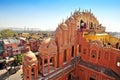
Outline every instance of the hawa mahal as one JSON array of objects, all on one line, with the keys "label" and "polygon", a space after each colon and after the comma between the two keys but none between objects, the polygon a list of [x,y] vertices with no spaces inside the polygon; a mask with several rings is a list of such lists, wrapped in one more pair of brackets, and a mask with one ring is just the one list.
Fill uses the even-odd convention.
[{"label": "hawa mahal", "polygon": [[28,48],[26,54],[24,54],[23,61],[23,79],[26,80],[120,80],[120,52],[119,41],[116,42],[111,39],[109,34],[105,32],[105,27],[102,26],[97,19],[93,14],[91,11],[84,10],[82,11],[78,10],[73,13],[73,15],[71,12],[71,16],[64,21],[58,25],[57,29],[56,29],[54,37],[49,37],[44,39],[40,44],[39,48],[39,52],[37,56]]}]

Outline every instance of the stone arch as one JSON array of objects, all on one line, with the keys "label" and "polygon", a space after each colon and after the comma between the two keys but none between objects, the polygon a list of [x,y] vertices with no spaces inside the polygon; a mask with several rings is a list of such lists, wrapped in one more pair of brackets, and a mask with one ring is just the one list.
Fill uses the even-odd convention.
[{"label": "stone arch", "polygon": [[72,80],[72,77],[71,72],[68,76],[68,80]]}]

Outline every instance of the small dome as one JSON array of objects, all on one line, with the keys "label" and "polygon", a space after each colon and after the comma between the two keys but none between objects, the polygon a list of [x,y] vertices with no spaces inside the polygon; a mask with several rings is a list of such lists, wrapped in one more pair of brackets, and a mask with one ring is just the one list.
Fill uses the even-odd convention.
[{"label": "small dome", "polygon": [[49,42],[41,44],[39,47],[39,54],[50,54],[57,53],[57,47],[56,43],[54,39],[50,39],[52,40],[49,40]]},{"label": "small dome", "polygon": [[45,43],[46,44],[50,42],[51,38],[50,37],[45,39],[44,38],[43,43]]},{"label": "small dome", "polygon": [[74,17],[72,16],[68,19],[73,20],[74,20]]},{"label": "small dome", "polygon": [[62,33],[60,26],[56,29],[55,34],[58,33]]},{"label": "small dome", "polygon": [[71,24],[69,25],[73,24],[76,24],[76,22],[73,16],[71,16],[67,22],[67,24]]},{"label": "small dome", "polygon": [[35,55],[32,51],[27,52],[25,55],[24,53],[23,61],[24,65],[28,66],[31,65],[36,64],[37,63],[37,59]]},{"label": "small dome", "polygon": [[90,43],[94,45],[95,44],[101,47],[102,47],[102,45],[101,41],[97,40],[95,40]]},{"label": "small dome", "polygon": [[29,57],[33,59],[37,59],[35,55],[32,51],[27,52],[24,56],[25,56]]},{"label": "small dome", "polygon": [[60,26],[63,30],[67,30],[68,28],[67,24],[66,23],[62,23]]}]

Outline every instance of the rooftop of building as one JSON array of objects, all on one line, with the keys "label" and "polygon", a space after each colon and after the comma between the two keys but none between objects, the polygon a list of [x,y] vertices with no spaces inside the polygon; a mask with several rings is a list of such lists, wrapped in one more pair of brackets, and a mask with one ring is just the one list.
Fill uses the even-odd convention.
[{"label": "rooftop of building", "polygon": [[98,66],[85,62],[81,60],[80,60],[79,64],[82,65],[83,65],[83,67],[89,68],[96,71],[104,74],[112,77],[116,79],[116,80],[120,80],[120,76],[110,69],[100,66]]}]

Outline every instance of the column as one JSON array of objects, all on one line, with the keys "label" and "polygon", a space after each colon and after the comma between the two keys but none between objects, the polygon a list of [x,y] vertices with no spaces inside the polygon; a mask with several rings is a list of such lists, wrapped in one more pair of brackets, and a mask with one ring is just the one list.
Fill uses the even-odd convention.
[{"label": "column", "polygon": [[68,61],[71,61],[71,48],[69,46],[68,51]]},{"label": "column", "polygon": [[50,73],[50,59],[48,55],[47,59],[48,57],[48,73]]},{"label": "column", "polygon": [[36,64],[34,67],[34,72],[35,76],[34,74],[35,80],[38,80],[38,68]]},{"label": "column", "polygon": [[42,58],[42,73],[44,73],[44,57],[40,57]]},{"label": "column", "polygon": [[29,78],[26,79],[28,80],[32,80],[32,74],[31,76],[32,72],[31,69],[32,71],[31,66],[29,66],[28,71]]},{"label": "column", "polygon": [[75,53],[74,57],[78,56],[77,55],[77,45],[75,43],[74,49],[74,53]]},{"label": "column", "polygon": [[54,69],[56,69],[57,65],[57,63],[56,54],[54,57]]}]

